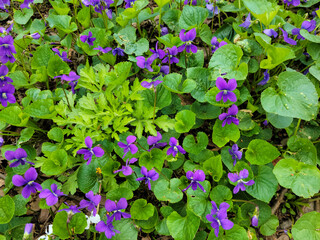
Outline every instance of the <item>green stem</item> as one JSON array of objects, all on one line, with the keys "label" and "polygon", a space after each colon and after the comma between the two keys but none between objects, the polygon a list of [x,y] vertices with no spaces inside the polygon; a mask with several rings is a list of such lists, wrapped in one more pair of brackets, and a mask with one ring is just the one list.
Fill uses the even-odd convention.
[{"label": "green stem", "polygon": [[141,29],[139,19],[137,15],[137,26],[140,36],[143,37],[143,35]]},{"label": "green stem", "polygon": [[19,136],[21,135],[17,133],[15,134],[11,133],[13,134],[9,134],[0,132],[0,135],[3,136]]},{"label": "green stem", "polygon": [[300,126],[301,121],[300,117],[299,119],[294,133],[294,135],[295,137],[297,133]]},{"label": "green stem", "polygon": [[157,95],[156,88],[154,88],[155,97],[154,98],[154,103],[153,116],[153,125],[154,123],[155,115],[156,103]]},{"label": "green stem", "polygon": [[65,90],[63,85],[62,83],[62,88],[67,101],[69,109],[70,109],[71,112],[72,110],[71,105],[70,104]]},{"label": "green stem", "polygon": [[[99,191],[98,193],[100,196],[101,192],[102,180],[101,182],[100,180]],[[100,201],[99,204],[97,206],[97,213],[99,213]],[[94,232],[93,240],[96,240],[96,232]]]}]

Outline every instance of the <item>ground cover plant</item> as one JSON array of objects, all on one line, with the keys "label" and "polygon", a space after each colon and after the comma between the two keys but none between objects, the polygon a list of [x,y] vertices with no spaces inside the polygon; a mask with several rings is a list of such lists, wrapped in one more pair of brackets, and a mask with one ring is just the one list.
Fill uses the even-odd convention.
[{"label": "ground cover plant", "polygon": [[114,239],[119,240],[150,239],[201,240],[222,239],[226,240],[267,239],[320,239],[320,173],[319,169],[320,123],[318,118],[320,69],[320,0],[301,1],[297,0],[237,0],[233,1],[185,0],[30,0],[18,1],[0,0],[0,144],[1,148],[0,239]]}]

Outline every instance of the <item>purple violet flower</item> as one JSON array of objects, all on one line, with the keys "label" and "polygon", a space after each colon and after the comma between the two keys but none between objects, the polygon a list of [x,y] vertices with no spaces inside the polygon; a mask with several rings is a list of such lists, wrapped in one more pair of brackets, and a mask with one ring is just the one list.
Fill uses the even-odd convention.
[{"label": "purple violet flower", "polygon": [[46,198],[46,202],[48,206],[52,206],[56,204],[58,201],[58,197],[63,196],[65,196],[65,194],[59,190],[56,184],[52,184],[50,188],[52,189],[46,189],[42,190],[40,194],[39,193],[39,198]]},{"label": "purple violet flower", "polygon": [[168,28],[166,27],[161,26],[161,35],[163,36],[169,33]]},{"label": "purple violet flower", "polygon": [[246,18],[244,22],[238,26],[243,27],[247,29],[250,27],[251,23],[251,14],[250,11]]},{"label": "purple violet flower", "polygon": [[175,63],[179,63],[179,59],[176,57],[175,57],[178,53],[178,48],[175,46],[171,47],[173,48],[166,48],[167,52],[166,55],[168,56],[166,57],[162,60],[162,63],[166,63],[169,62],[169,56],[170,58],[170,64]]},{"label": "purple violet flower", "polygon": [[315,20],[311,20],[309,21],[304,21],[301,26],[301,29],[304,29],[308,31],[309,32],[313,31],[316,27],[316,22]]},{"label": "purple violet flower", "polygon": [[102,48],[101,46],[96,47],[98,48],[94,48],[94,50],[98,50],[105,54],[106,53],[110,52],[112,49],[111,47]]},{"label": "purple violet flower", "polygon": [[9,70],[7,66],[6,65],[2,65],[0,68],[0,87],[1,87],[9,83],[9,82],[13,82],[14,81],[10,78],[5,76],[8,74]]},{"label": "purple violet flower", "polygon": [[40,38],[41,36],[37,31],[36,33],[30,34],[30,37],[36,40]]},{"label": "purple violet flower", "polygon": [[253,227],[257,227],[258,225],[258,216],[254,215],[251,220],[251,224]]},{"label": "purple violet flower", "polygon": [[274,39],[275,38],[279,35],[278,34],[274,29],[266,29],[262,32],[264,33],[268,36],[271,37],[272,35]]},{"label": "purple violet flower", "polygon": [[71,71],[68,76],[64,74],[63,75],[55,76],[54,79],[57,78],[61,78],[61,83],[64,79],[64,81],[68,81],[70,86],[71,86],[71,90],[74,95],[75,93],[75,88],[77,85],[78,81],[77,80],[81,77],[78,75],[73,71]]},{"label": "purple violet flower", "polygon": [[224,202],[221,203],[219,207],[221,208],[219,209],[218,210],[216,203],[213,201],[211,201],[212,205],[212,209],[210,214],[206,215],[207,220],[210,222],[211,222],[211,226],[214,230],[215,236],[218,237],[219,233],[219,227],[221,226],[224,230],[228,230],[232,228],[234,225],[234,223],[227,218],[227,210],[230,206],[228,203]]},{"label": "purple violet flower", "polygon": [[25,226],[24,232],[23,239],[27,239],[32,232],[33,228],[33,224],[31,223],[27,223]]},{"label": "purple violet flower", "polygon": [[197,190],[198,186],[203,192],[206,192],[202,185],[198,182],[203,182],[205,179],[205,175],[203,171],[201,170],[195,170],[195,172],[189,171],[186,174],[187,179],[191,180],[191,182],[185,189],[181,190],[184,191],[188,190],[191,186],[194,191]]},{"label": "purple violet flower", "polygon": [[279,29],[282,31],[284,39],[285,42],[291,45],[297,45],[297,42],[294,40],[288,37],[288,33],[286,31],[281,28]]},{"label": "purple violet flower", "polygon": [[134,144],[136,140],[136,137],[132,135],[129,135],[126,139],[127,144],[120,142],[118,142],[118,146],[121,148],[124,148],[124,154],[122,158],[124,158],[129,151],[132,153],[130,154],[134,154],[138,151],[138,147]]},{"label": "purple violet flower", "polygon": [[231,182],[236,182],[237,184],[233,191],[234,194],[238,193],[241,188],[241,191],[245,191],[246,189],[245,185],[248,186],[250,186],[254,184],[255,183],[254,180],[253,180],[246,181],[242,180],[248,178],[249,174],[249,171],[246,169],[244,169],[240,171],[239,174],[235,173],[228,173],[228,177]]},{"label": "purple violet flower", "polygon": [[20,6],[21,9],[25,8],[30,9],[31,5],[34,1],[35,0],[24,0],[24,1]]},{"label": "purple violet flower", "polygon": [[60,52],[58,48],[52,48],[52,52],[53,50],[57,56],[58,55],[63,61],[68,62],[73,62],[67,58],[67,52],[63,51],[61,55]]},{"label": "purple violet flower", "polygon": [[164,142],[162,143],[160,143],[158,142],[162,140],[162,136],[159,131],[158,133],[157,131],[157,136],[150,136],[147,138],[147,142],[150,147],[151,145],[151,148],[147,151],[149,151],[154,148],[157,148],[164,147],[168,144]]},{"label": "purple violet flower", "polygon": [[153,72],[153,70],[151,66],[155,58],[153,57],[152,56],[147,59],[146,58],[142,56],[138,56],[137,58],[136,56],[137,64],[138,67],[144,69],[145,67],[148,71]]},{"label": "purple violet flower", "polygon": [[[194,6],[197,5],[197,0],[192,0],[192,6],[193,4]],[[191,0],[185,0],[184,3],[184,5],[187,5]]]},{"label": "purple violet flower", "polygon": [[177,153],[179,152],[183,154],[187,153],[186,152],[179,144],[177,139],[173,137],[171,137],[169,141],[169,143],[170,147],[168,148],[167,153],[168,156],[172,154],[174,158],[175,156],[176,158]]},{"label": "purple violet flower", "polygon": [[141,84],[142,87],[147,88],[149,89],[153,87],[155,89],[157,85],[158,85],[164,81],[156,80],[155,81],[147,82],[148,81],[143,81]]},{"label": "purple violet flower", "polygon": [[28,163],[32,165],[34,165],[35,164],[26,160],[27,156],[27,154],[25,150],[21,148],[19,148],[14,151],[6,151],[5,153],[5,157],[8,161],[15,160],[17,160],[9,164],[10,167],[16,167],[20,165],[26,165],[24,164]]},{"label": "purple violet flower", "polygon": [[31,194],[31,193],[35,193],[42,190],[42,188],[40,184],[35,182],[35,179],[36,181],[38,175],[35,169],[31,167],[25,172],[24,177],[23,177],[19,175],[14,175],[12,178],[12,182],[14,186],[20,187],[25,185],[25,186],[22,191],[22,195],[24,198],[28,198]]},{"label": "purple violet flower", "polygon": [[287,4],[287,6],[294,5],[292,6],[296,6],[300,5],[300,0],[284,0],[284,4]]},{"label": "purple violet flower", "polygon": [[0,135],[0,147],[3,146],[4,140]]},{"label": "purple violet flower", "polygon": [[8,6],[10,6],[10,0],[0,0],[0,9],[7,11],[9,11],[5,8]]},{"label": "purple violet flower", "polygon": [[126,3],[125,8],[131,8],[134,4],[136,0],[124,0]]},{"label": "purple violet flower", "polygon": [[95,226],[96,231],[100,232],[104,232],[107,239],[111,239],[116,233],[120,233],[120,231],[116,230],[112,224],[113,218],[108,215],[107,216],[107,221],[101,221],[97,223],[96,228]]},{"label": "purple violet flower", "polygon": [[16,51],[14,45],[14,40],[11,35],[6,35],[8,36],[0,37],[0,50],[1,62],[3,63],[7,63],[9,60],[11,63],[15,62],[15,59],[12,54],[16,54]]},{"label": "purple violet flower", "polygon": [[[3,27],[0,27],[0,33],[7,34],[13,29],[13,25],[15,24],[11,24],[7,29]],[[4,0],[0,0],[0,9],[4,9],[3,10],[5,9],[1,8],[1,4],[2,6],[1,2],[4,3],[5,1]],[[10,5],[10,0],[8,0],[8,1]]]},{"label": "purple violet flower", "polygon": [[219,115],[219,120],[223,121],[222,126],[223,128],[227,122],[228,126],[229,125],[232,123],[235,123],[233,124],[238,125],[240,120],[233,116],[236,116],[238,112],[238,107],[234,104],[228,109],[227,113],[223,113]]},{"label": "purple violet flower", "polygon": [[82,35],[80,36],[80,40],[85,43],[86,42],[87,42],[89,46],[93,46],[93,42],[97,39],[92,37],[92,32],[90,31],[89,30],[88,35]]},{"label": "purple violet flower", "polygon": [[230,150],[229,148],[229,152],[232,157],[232,158],[234,161],[233,166],[235,166],[238,158],[240,160],[242,157],[242,152],[237,149],[239,149],[237,144],[234,144]]},{"label": "purple violet flower", "polygon": [[312,16],[314,19],[317,15],[316,11],[320,9],[318,8],[317,8],[313,11],[312,12]]},{"label": "purple violet flower", "polygon": [[68,206],[68,208],[58,210],[57,212],[60,212],[65,211],[69,214],[67,215],[71,215],[82,212],[78,209],[80,209],[80,207],[78,207],[75,205],[70,205],[72,206],[68,205],[65,201],[64,204]]},{"label": "purple violet flower", "polygon": [[207,8],[209,12],[213,13],[213,15],[218,15],[220,12],[219,8],[212,3],[210,2],[212,1],[207,0],[205,1],[209,4],[206,4],[206,8]]},{"label": "purple violet flower", "polygon": [[197,48],[196,46],[192,44],[192,42],[196,37],[196,29],[194,28],[192,29],[186,33],[185,34],[186,30],[184,29],[181,30],[179,36],[181,40],[181,41],[185,42],[184,44],[178,47],[178,52],[180,52],[184,51],[185,48],[186,50],[187,51],[185,52],[190,53],[191,50],[194,54],[195,53],[197,52]]},{"label": "purple violet flower", "polygon": [[127,205],[127,200],[124,198],[120,198],[118,202],[117,203],[108,199],[107,199],[105,203],[105,207],[108,213],[109,212],[114,212],[111,217],[112,221],[113,219],[117,220],[121,220],[121,217],[126,218],[131,218],[131,215],[128,213],[126,213],[119,210],[121,210],[126,209],[128,204]]},{"label": "purple violet flower", "polygon": [[268,124],[268,121],[266,120],[261,123],[265,126],[269,125]]},{"label": "purple violet flower", "polygon": [[91,211],[93,212],[93,216],[96,216],[97,210],[96,208],[99,204],[101,200],[101,196],[99,195],[94,195],[93,191],[92,190],[85,194],[85,195],[89,200],[89,201],[84,199],[80,201],[80,208],[87,208],[91,213]]},{"label": "purple violet flower", "polygon": [[92,147],[92,140],[90,136],[87,136],[85,139],[85,144],[89,150],[87,149],[81,149],[77,151],[77,154],[84,154],[84,160],[87,160],[88,158],[87,165],[91,164],[90,163],[93,155],[97,157],[102,157],[104,154],[104,150],[101,148],[97,146],[93,148]]},{"label": "purple violet flower", "polygon": [[152,57],[153,59],[160,58],[158,59],[163,59],[165,57],[166,53],[165,54],[164,50],[160,49],[158,49],[158,40],[156,44],[155,50],[151,49],[149,50],[153,53],[150,58]]},{"label": "purple violet flower", "polygon": [[216,84],[217,88],[222,92],[219,92],[216,96],[216,100],[217,102],[221,101],[222,97],[224,103],[227,102],[228,98],[231,102],[236,102],[237,100],[235,93],[231,92],[237,88],[237,83],[235,79],[234,78],[229,80],[228,83],[222,78],[220,77],[218,77],[216,81]]},{"label": "purple violet flower", "polygon": [[151,190],[151,184],[150,180],[155,181],[159,178],[159,174],[154,170],[153,169],[149,171],[147,171],[147,168],[143,166],[141,168],[141,174],[145,176],[143,177],[137,178],[136,181],[141,181],[145,180],[145,184],[149,184],[148,185],[149,190]]},{"label": "purple violet flower", "polygon": [[16,102],[16,100],[13,94],[14,94],[15,90],[14,86],[10,84],[3,85],[5,86],[0,87],[0,101],[3,106],[3,107],[7,107],[7,102],[12,103],[12,104]]},{"label": "purple violet flower", "polygon": [[268,80],[269,82],[270,76],[268,72],[268,70],[265,70],[263,74],[264,74],[264,79],[257,84],[259,85],[263,85],[267,84]]},{"label": "purple violet flower", "polygon": [[115,57],[116,55],[123,56],[124,56],[124,50],[120,48],[116,48],[112,50],[112,53]]},{"label": "purple violet flower", "polygon": [[211,41],[212,48],[211,46],[211,49],[213,54],[216,50],[225,45],[227,45],[227,42],[223,41],[219,42],[217,39],[217,37],[213,37]]},{"label": "purple violet flower", "polygon": [[114,171],[114,173],[122,172],[125,176],[128,176],[132,174],[133,172],[132,168],[129,165],[134,163],[139,160],[136,158],[132,158],[129,160],[128,158],[126,161],[126,165],[124,166],[122,166],[122,168],[118,170]]}]

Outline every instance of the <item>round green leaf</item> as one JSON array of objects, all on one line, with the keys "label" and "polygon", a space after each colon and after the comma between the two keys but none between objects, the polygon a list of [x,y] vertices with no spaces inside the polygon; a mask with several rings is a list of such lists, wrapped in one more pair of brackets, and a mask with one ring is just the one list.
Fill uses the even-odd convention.
[{"label": "round green leaf", "polygon": [[86,214],[85,216],[85,214],[81,212],[82,213],[77,213],[74,215],[72,217],[69,224],[69,228],[73,230],[71,231],[77,234],[82,234],[87,226]]},{"label": "round green leaf", "polygon": [[305,214],[300,218],[298,220],[294,225],[292,229],[292,234],[294,239],[308,239],[319,240],[320,238],[320,230],[319,232],[320,226],[320,213],[316,212],[310,212]]},{"label": "round green leaf", "polygon": [[29,20],[32,17],[33,13],[34,13],[32,8],[28,9],[29,8],[24,8],[24,10],[23,8],[21,12],[20,10],[15,11],[14,16],[14,18],[15,22],[21,25],[25,25]]},{"label": "round green leaf", "polygon": [[98,176],[96,172],[96,168],[94,164],[92,162],[88,165],[85,163],[80,166],[77,176],[79,189],[83,192],[86,193],[90,191],[91,189],[93,192],[97,192],[98,190]]},{"label": "round green leaf", "polygon": [[197,101],[195,101],[191,106],[191,111],[195,113],[197,118],[200,119],[213,119],[218,117],[221,113],[221,108],[216,106],[214,106],[208,103],[200,103]]},{"label": "round green leaf", "polygon": [[200,223],[200,218],[195,215],[192,211],[188,210],[187,211],[187,215],[184,217],[180,216],[177,212],[173,211],[167,219],[167,224],[169,231],[174,239],[177,240],[193,240],[198,230]]},{"label": "round green leaf", "polygon": [[273,172],[277,179],[280,185],[286,188],[290,188],[296,195],[301,196],[305,198],[308,198],[319,192],[320,188],[320,173],[319,169],[315,166],[309,165],[302,162],[299,162],[293,159],[283,159],[277,163],[277,164],[274,168]]},{"label": "round green leaf", "polygon": [[300,138],[296,136],[291,136],[293,137],[290,137],[287,143],[288,146],[290,150],[291,151],[296,153],[291,156],[294,158],[299,161],[306,163],[306,164],[315,165],[317,164],[317,150],[311,141],[305,138]]},{"label": "round green leaf", "polygon": [[248,193],[255,198],[264,202],[269,203],[272,197],[273,197],[277,190],[278,184],[278,182],[276,178],[273,173],[271,168],[267,166],[259,166],[258,174],[253,178],[255,182],[252,186],[250,186],[246,187],[246,192]]},{"label": "round green leaf", "polygon": [[277,83],[278,89],[270,87],[263,91],[261,95],[261,102],[263,107],[268,113],[272,113],[287,117],[300,118],[308,121],[316,117],[318,110],[318,95],[315,87],[309,79],[301,73],[295,72],[284,72],[279,75]]},{"label": "round green leaf", "polygon": [[10,196],[6,195],[0,199],[0,224],[4,224],[10,222],[15,212],[15,204],[13,200]]},{"label": "round green leaf", "polygon": [[219,185],[215,187],[214,187],[210,193],[210,199],[214,201],[218,205],[222,204],[221,203],[232,199],[232,195],[233,197],[231,190],[227,187],[223,185]]},{"label": "round green leaf", "polygon": [[165,75],[165,76],[163,79],[163,84],[169,91],[180,94],[186,93],[190,93],[196,86],[196,82],[194,80],[188,79],[184,80],[181,84],[182,75],[177,73],[170,73],[172,74]]},{"label": "round green leaf", "polygon": [[125,219],[123,218],[119,221],[114,221],[113,226],[114,224],[114,229],[115,229],[121,232],[118,235],[118,233],[114,236],[111,238],[114,240],[133,240],[137,239],[138,231],[135,227],[131,219]]},{"label": "round green leaf", "polygon": [[205,174],[211,175],[214,181],[218,182],[221,178],[223,173],[222,161],[221,160],[221,155],[217,155],[208,159],[203,163],[203,167]]},{"label": "round green leaf", "polygon": [[45,160],[45,161],[41,167],[41,171],[47,175],[55,175],[60,174],[66,170],[68,159],[68,155],[66,151],[62,149],[58,149],[50,154],[49,158]]},{"label": "round green leaf", "polygon": [[305,29],[301,29],[300,32],[300,33],[303,37],[311,42],[318,43],[320,43],[320,37],[317,35],[312,34],[310,33],[306,30]]},{"label": "round green leaf", "polygon": [[150,151],[151,152],[147,151],[143,152],[140,156],[139,160],[139,164],[140,166],[144,166],[149,170],[150,170],[154,167],[155,167],[160,171],[161,171],[166,155],[162,150],[155,148]]},{"label": "round green leaf", "polygon": [[121,187],[120,188],[114,189],[107,192],[106,197],[106,198],[114,201],[117,200],[117,201],[121,198],[126,198],[128,200],[132,198],[133,196],[133,191],[127,188]]},{"label": "round green leaf", "polygon": [[153,216],[155,210],[153,205],[150,203],[146,203],[148,202],[144,199],[137,199],[133,204],[131,207],[130,211],[132,219],[141,220],[146,220],[151,217]]},{"label": "round green leaf", "polygon": [[249,144],[248,149],[245,154],[245,158],[252,164],[260,165],[264,165],[270,162],[271,162],[279,156],[280,156],[280,152],[278,151],[276,147],[264,140],[258,139],[254,139],[256,140],[252,140]]},{"label": "round green leaf", "polygon": [[293,119],[292,117],[287,117],[281,116],[277,114],[271,113],[266,113],[267,118],[274,127],[279,128],[284,128],[288,127],[292,123]]},{"label": "round green leaf", "polygon": [[189,135],[183,139],[183,148],[189,153],[195,154],[199,154],[202,150],[206,149],[206,148],[208,144],[208,139],[207,135],[203,132],[198,132],[197,135],[197,143],[195,143],[195,139],[194,139],[193,135]]},{"label": "round green leaf", "polygon": [[191,6],[186,5],[183,9],[182,13],[179,20],[179,24],[181,29],[188,29],[188,30],[195,27],[200,27],[208,16],[208,11],[205,9],[201,7],[197,7]]},{"label": "round green leaf", "polygon": [[222,147],[226,144],[231,140],[234,142],[236,142],[240,137],[240,132],[237,126],[233,124],[233,123],[229,125],[227,123],[223,128],[222,125],[222,121],[218,120],[216,120],[213,128],[212,139],[213,143],[217,145],[218,147]]},{"label": "round green leaf", "polygon": [[61,142],[63,139],[64,135],[62,129],[58,127],[55,127],[51,129],[48,133],[48,135],[49,139],[53,140],[57,142]]},{"label": "round green leaf", "polygon": [[179,179],[175,178],[171,179],[170,178],[170,183],[166,180],[165,179],[158,181],[154,189],[154,193],[158,200],[161,201],[169,201],[170,203],[174,203],[178,202],[183,198],[183,194],[179,188],[179,186],[181,183],[181,181]]},{"label": "round green leaf", "polygon": [[175,126],[175,130],[179,133],[181,133],[188,132],[192,127],[195,123],[196,116],[192,111],[188,110],[183,110],[178,113],[177,113],[175,117],[176,121]]},{"label": "round green leaf", "polygon": [[251,115],[250,114],[246,112],[240,111],[237,115],[237,116],[239,119],[239,123],[238,127],[240,130],[247,131],[251,130],[255,127],[256,123],[251,119]]},{"label": "round green leaf", "polygon": [[58,212],[55,216],[54,220],[53,221],[53,233],[58,236],[62,239],[66,239],[70,237],[69,232],[67,227],[67,223],[68,215],[66,211],[61,211],[63,212]]},{"label": "round green leaf", "polygon": [[278,218],[274,215],[272,215],[268,220],[268,221],[261,225],[260,230],[261,234],[266,235],[264,236],[269,236],[273,235],[276,231],[278,226],[279,226],[279,222]]}]

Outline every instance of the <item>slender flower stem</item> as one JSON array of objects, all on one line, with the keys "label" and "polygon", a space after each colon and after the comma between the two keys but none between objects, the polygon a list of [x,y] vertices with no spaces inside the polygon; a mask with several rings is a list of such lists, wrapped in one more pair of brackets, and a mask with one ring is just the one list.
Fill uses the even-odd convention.
[{"label": "slender flower stem", "polygon": [[148,151],[148,150],[143,147],[139,142],[136,142],[143,150]]},{"label": "slender flower stem", "polygon": [[295,131],[293,136],[296,136],[299,128],[300,127],[301,119],[299,118]]},{"label": "slender flower stem", "polygon": [[155,113],[156,106],[157,92],[155,87],[154,89],[154,94],[155,92],[154,96],[155,95],[154,99],[154,103],[153,116],[153,123],[154,125]]},{"label": "slender flower stem", "polygon": [[68,105],[68,106],[70,110],[71,112],[72,110],[71,105],[70,104],[65,90],[63,85],[62,83],[62,88],[66,98]]},{"label": "slender flower stem", "polygon": [[[100,179],[99,190],[98,194],[100,195],[101,193],[102,182]],[[99,214],[100,201],[99,204],[97,206],[97,214]],[[96,232],[94,232],[93,240],[96,240]]]}]

